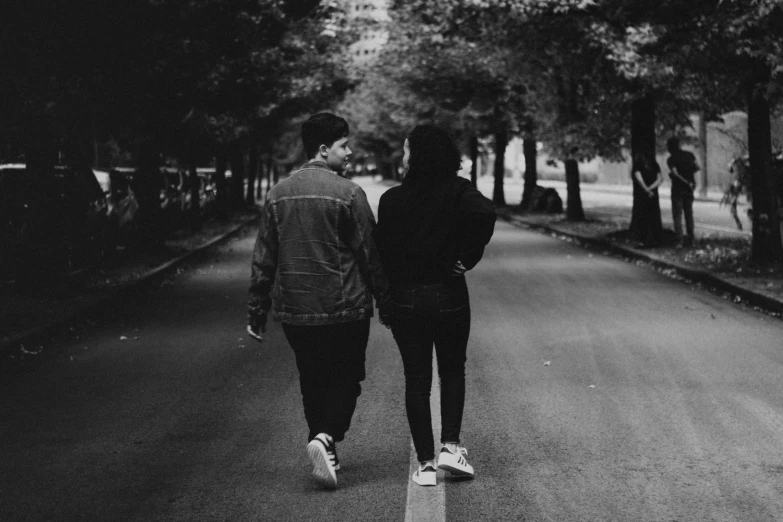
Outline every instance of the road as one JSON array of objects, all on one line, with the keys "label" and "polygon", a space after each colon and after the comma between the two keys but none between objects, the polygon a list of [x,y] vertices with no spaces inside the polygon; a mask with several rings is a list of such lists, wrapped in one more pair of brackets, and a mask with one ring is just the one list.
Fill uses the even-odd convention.
[{"label": "road", "polygon": [[[738,207],[738,215],[743,225],[743,230],[738,229],[726,206],[721,206],[716,199],[718,194],[713,191],[710,195],[713,200],[695,200],[694,205],[695,230],[697,237],[710,234],[750,237],[752,224],[747,216],[748,206],[743,196]],[[613,186],[597,186],[589,184],[581,184],[580,194],[584,210],[588,217],[600,218],[621,216],[630,220],[633,201],[630,186],[623,187]],[[520,179],[512,178],[504,181],[504,192],[507,204],[518,204],[521,200],[523,185]],[[664,227],[673,229],[671,202],[667,185],[663,185],[659,199]],[[538,183],[542,186],[555,188],[565,204],[567,196],[566,183],[545,180]],[[486,176],[479,179],[478,187],[486,196],[491,197],[494,183],[492,177]]]},{"label": "road", "polygon": [[[553,238],[499,223],[484,260],[469,275],[473,314],[463,439],[478,476],[472,481],[445,481],[436,489],[409,488],[410,439],[404,413],[402,364],[389,331],[374,322],[368,351],[367,376],[352,428],[340,448],[340,489],[324,492],[310,479],[305,447],[306,435],[294,359],[278,325],[273,323],[262,345],[244,336],[244,309],[253,235],[239,238],[156,287],[131,295],[74,338],[48,347],[21,365],[3,365],[0,374],[0,521],[74,520],[171,521],[253,520],[644,521],[783,521],[783,322],[740,307],[639,266],[583,250]],[[374,202],[385,187],[367,184],[367,193]]]}]

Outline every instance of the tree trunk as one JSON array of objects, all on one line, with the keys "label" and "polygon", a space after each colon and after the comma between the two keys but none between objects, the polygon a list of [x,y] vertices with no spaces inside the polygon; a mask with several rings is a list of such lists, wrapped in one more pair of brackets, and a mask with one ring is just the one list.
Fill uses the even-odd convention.
[{"label": "tree trunk", "polygon": [[189,159],[188,164],[188,177],[190,196],[190,204],[187,210],[188,214],[188,221],[192,230],[197,231],[201,230],[202,224],[200,193],[201,181],[197,171],[197,164],[196,155],[194,152]]},{"label": "tree trunk", "polygon": [[229,205],[232,210],[239,210],[243,207],[244,203],[245,160],[244,149],[240,143],[235,143],[231,149],[230,161],[232,174],[229,192]]},{"label": "tree trunk", "polygon": [[279,182],[279,177],[280,173],[279,170],[279,166],[277,162],[273,161],[272,164],[272,184],[275,185]]},{"label": "tree trunk", "polygon": [[[63,203],[59,197],[54,174],[57,152],[53,123],[43,117],[41,122],[33,123],[24,144],[26,171],[25,177],[30,191],[24,206],[18,210],[25,213],[18,217],[25,221],[25,226],[13,232],[18,234],[18,249],[13,261],[16,282],[22,289],[50,290],[52,284],[63,283],[63,275],[67,270],[66,246],[63,240],[66,224],[62,218],[64,214]],[[8,248],[8,245],[0,245],[0,248]]]},{"label": "tree trunk", "polygon": [[783,249],[781,245],[780,224],[777,195],[778,195],[777,183],[772,168],[770,112],[770,106],[765,94],[765,88],[767,75],[759,77],[760,81],[751,83],[748,95],[748,139],[750,179],[753,207],[751,259],[753,263],[762,266],[770,266],[783,260]]},{"label": "tree trunk", "polygon": [[479,155],[479,177],[489,176],[491,174],[492,166],[490,160],[490,155],[488,152],[482,155]]},{"label": "tree trunk", "polygon": [[470,139],[470,155],[471,161],[470,178],[472,186],[477,187],[478,166],[478,137],[474,134]]},{"label": "tree trunk", "polygon": [[706,197],[708,188],[708,172],[707,155],[708,151],[706,114],[703,110],[699,115],[699,139],[700,145],[701,179],[699,192],[701,196]]},{"label": "tree trunk", "polygon": [[504,188],[505,166],[505,153],[508,140],[506,130],[495,132],[495,147],[494,178],[493,203],[498,206],[505,206]]},{"label": "tree trunk", "polygon": [[215,171],[216,207],[216,213],[219,219],[226,216],[229,205],[227,189],[228,190],[226,175],[227,165],[227,156],[224,147],[219,147],[216,156],[215,163],[216,167]]},{"label": "tree trunk", "polygon": [[585,221],[585,216],[581,200],[580,189],[580,176],[578,162],[575,158],[570,158],[565,161],[565,174],[567,186],[567,201],[566,218],[571,221]]},{"label": "tree trunk", "polygon": [[[655,115],[655,101],[649,94],[632,102],[631,121],[631,152],[632,158],[638,154],[644,155],[654,161],[656,156]],[[643,236],[645,230],[662,230],[661,215],[649,211],[651,206],[645,204],[644,198],[650,197],[634,183],[632,215],[630,230],[634,235]],[[655,224],[650,221],[657,221]]]},{"label": "tree trunk", "polygon": [[523,153],[525,161],[524,183],[522,196],[520,208],[523,212],[529,210],[533,195],[537,185],[537,147],[534,135],[528,135],[523,140]]},{"label": "tree trunk", "polygon": [[259,171],[256,186],[256,201],[261,201],[263,196],[263,181],[265,176],[268,175],[267,163],[262,156],[259,155]]},{"label": "tree trunk", "polygon": [[249,161],[249,164],[247,176],[247,185],[246,189],[245,202],[248,207],[252,207],[256,205],[255,192],[255,185],[258,178],[260,152],[258,145],[251,146]]},{"label": "tree trunk", "polygon": [[160,170],[161,156],[159,145],[156,140],[150,139],[143,142],[139,148],[138,167],[134,175],[132,187],[138,203],[138,210],[136,216],[138,239],[144,246],[157,247],[161,245],[163,241],[162,227],[160,226],[160,194],[162,186],[162,178]]}]

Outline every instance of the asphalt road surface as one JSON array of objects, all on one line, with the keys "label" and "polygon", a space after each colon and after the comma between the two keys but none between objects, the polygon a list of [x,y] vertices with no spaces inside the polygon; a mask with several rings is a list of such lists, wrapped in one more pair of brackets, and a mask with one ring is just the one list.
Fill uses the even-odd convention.
[{"label": "asphalt road surface", "polygon": [[[389,331],[374,322],[368,351],[367,378],[350,433],[339,448],[342,467],[338,491],[324,491],[312,480],[305,450],[306,432],[294,359],[278,325],[273,323],[262,345],[244,335],[244,310],[253,235],[243,237],[214,252],[161,285],[130,296],[73,339],[49,346],[20,365],[2,365],[0,376],[0,520],[177,521],[247,520],[650,521],[780,521],[783,511],[783,322],[735,305],[644,268],[573,246],[553,238],[500,223],[483,261],[468,275],[473,314],[463,439],[478,475],[471,481],[445,481],[427,492],[409,482],[411,448],[404,408],[402,364]],[[366,188],[374,201],[385,187],[373,185]]]}]

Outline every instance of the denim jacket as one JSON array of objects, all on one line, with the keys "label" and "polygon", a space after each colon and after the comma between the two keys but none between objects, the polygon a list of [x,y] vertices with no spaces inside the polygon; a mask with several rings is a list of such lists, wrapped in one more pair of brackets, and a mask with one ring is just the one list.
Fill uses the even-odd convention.
[{"label": "denim jacket", "polygon": [[373,295],[379,302],[386,298],[386,282],[372,235],[375,227],[375,221],[364,191],[355,183],[340,177],[322,161],[312,161],[271,189],[266,198],[252,260],[251,285],[249,291],[248,314],[251,319],[272,310],[274,319],[279,322],[302,325],[320,325],[347,322],[373,316]]}]

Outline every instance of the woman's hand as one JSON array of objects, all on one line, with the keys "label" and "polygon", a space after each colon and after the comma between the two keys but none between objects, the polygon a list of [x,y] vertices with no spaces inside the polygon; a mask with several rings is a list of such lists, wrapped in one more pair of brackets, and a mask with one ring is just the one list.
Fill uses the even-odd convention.
[{"label": "woman's hand", "polygon": [[452,274],[454,277],[458,277],[463,275],[467,270],[462,263],[458,260],[454,266],[452,270]]}]

